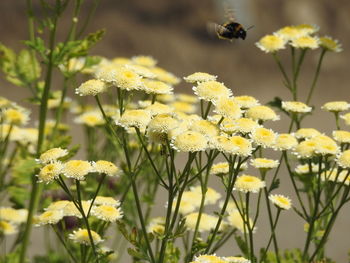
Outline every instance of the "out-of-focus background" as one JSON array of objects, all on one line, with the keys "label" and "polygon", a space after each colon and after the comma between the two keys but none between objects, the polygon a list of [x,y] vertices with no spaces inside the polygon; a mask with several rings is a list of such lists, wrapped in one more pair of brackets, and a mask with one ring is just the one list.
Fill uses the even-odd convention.
[{"label": "out-of-focus background", "polygon": [[[94,54],[111,58],[119,56],[128,57],[136,55],[151,55],[159,61],[159,65],[180,77],[199,71],[219,75],[218,80],[223,82],[232,89],[234,95],[253,95],[264,104],[277,95],[286,100],[292,99],[282,84],[282,78],[271,56],[260,51],[254,44],[264,35],[271,33],[284,26],[304,23],[317,24],[320,28],[319,35],[329,35],[341,41],[344,51],[338,54],[329,52],[326,56],[314,98],[310,104],[316,106],[315,115],[307,119],[307,126],[317,128],[329,135],[334,126],[332,115],[318,110],[324,102],[335,100],[350,100],[349,84],[350,52],[348,48],[350,43],[350,1],[346,0],[331,1],[327,0],[271,0],[265,1],[239,0],[102,0],[99,4],[94,17],[85,32],[92,32],[102,28],[107,30],[105,37],[93,50]],[[24,45],[20,41],[27,38],[27,26],[25,8],[25,1],[0,0],[0,35],[1,42],[18,50]],[[248,33],[247,39],[230,42],[218,39],[208,33],[207,22],[225,22],[224,5],[234,8],[236,20],[246,27],[254,26]],[[329,244],[329,255],[338,262],[345,262],[350,248],[349,225],[350,209],[342,213],[337,222]],[[283,215],[279,228],[283,234],[279,237],[282,248],[299,247],[301,238],[305,236],[300,220],[290,211]],[[320,50],[307,53],[306,63],[301,70],[300,83],[301,95],[305,94],[310,87]],[[1,77],[0,84],[1,95],[17,101],[28,95],[24,89],[15,89]],[[191,86],[182,82],[175,90],[179,92],[192,93]],[[283,121],[270,126],[278,131],[285,131],[287,124]],[[237,251],[232,242],[221,255],[229,255],[232,250]],[[281,191],[291,195],[292,190],[288,188],[289,180],[286,174],[286,184]],[[82,15],[86,17],[87,9],[94,1],[86,0]],[[57,31],[63,34],[69,21],[68,20],[61,24]],[[264,221],[256,235],[264,231]],[[281,53],[287,55],[289,49]],[[301,96],[300,101],[306,100]]]}]

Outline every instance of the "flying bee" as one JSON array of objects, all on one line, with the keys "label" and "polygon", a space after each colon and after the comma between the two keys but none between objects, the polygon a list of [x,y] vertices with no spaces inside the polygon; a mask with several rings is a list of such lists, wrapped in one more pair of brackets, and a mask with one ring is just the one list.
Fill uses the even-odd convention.
[{"label": "flying bee", "polygon": [[215,32],[218,37],[218,38],[232,41],[234,39],[238,39],[240,38],[244,40],[245,39],[247,35],[247,31],[253,27],[254,26],[252,26],[247,29],[246,29],[239,23],[235,21],[233,14],[233,10],[226,7],[225,10],[226,15],[225,16],[229,21],[225,23],[221,24],[211,23],[215,27],[213,27]]}]

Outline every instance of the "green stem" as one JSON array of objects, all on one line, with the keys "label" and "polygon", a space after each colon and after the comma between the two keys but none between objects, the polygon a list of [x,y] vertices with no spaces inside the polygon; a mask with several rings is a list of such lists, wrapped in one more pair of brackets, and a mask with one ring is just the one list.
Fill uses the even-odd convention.
[{"label": "green stem", "polygon": [[[296,66],[292,67],[294,68],[293,73],[293,85],[292,90],[293,100],[297,101],[297,82],[301,67],[302,63],[303,63],[304,59],[307,49],[302,49]],[[293,60],[294,62],[294,59]]]},{"label": "green stem", "polygon": [[249,249],[250,259],[252,263],[255,263],[256,259],[254,253],[254,246],[253,231],[253,227],[251,224],[249,216],[249,206],[250,196],[250,192],[246,193],[246,214],[245,212],[246,219],[246,223],[248,228],[249,242]]},{"label": "green stem", "polygon": [[53,224],[52,227],[52,228],[54,231],[59,240],[64,247],[67,252],[71,258],[75,263],[78,263],[77,259],[74,256],[71,249],[68,246],[59,232]]},{"label": "green stem", "polygon": [[281,62],[277,54],[275,53],[272,54],[284,78],[285,82],[285,86],[291,91],[292,91],[291,84],[291,82]]},{"label": "green stem", "polygon": [[327,49],[323,48],[321,53],[317,66],[316,70],[311,87],[307,97],[306,104],[307,104],[311,101],[312,95],[316,86],[317,81],[319,76],[320,71],[324,56],[326,53]]},{"label": "green stem", "polygon": [[[261,258],[260,262],[264,262],[266,256],[272,240],[274,239],[275,235],[275,231],[280,214],[281,210],[279,207],[278,209],[275,221],[272,226],[271,232],[271,236],[270,237],[267,245],[264,251],[264,253],[262,257]],[[277,248],[276,256],[277,262],[280,262],[278,251],[278,249]]]},{"label": "green stem", "polygon": [[[46,120],[48,99],[51,86],[52,73],[53,69],[53,56],[54,46],[56,34],[57,21],[57,17],[55,16],[52,29],[51,27],[49,46],[50,49],[48,65],[46,76],[44,89],[43,94],[41,99],[39,121],[39,128],[36,155],[38,159],[40,157],[42,145],[44,140],[45,130],[45,124]],[[20,254],[20,258],[19,262],[24,263],[30,235],[32,227],[33,221],[33,216],[36,210],[41,192],[42,187],[37,184],[37,177],[34,175],[32,175],[32,187],[28,211],[28,215],[23,238],[22,242],[22,246]]]}]

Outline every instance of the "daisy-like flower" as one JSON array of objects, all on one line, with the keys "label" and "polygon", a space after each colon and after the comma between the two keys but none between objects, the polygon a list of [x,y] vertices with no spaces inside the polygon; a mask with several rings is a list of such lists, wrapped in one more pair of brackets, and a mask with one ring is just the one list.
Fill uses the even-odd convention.
[{"label": "daisy-like flower", "polygon": [[157,95],[157,100],[163,103],[170,103],[174,101],[176,100],[174,99],[176,99],[174,94],[159,94],[161,95]]},{"label": "daisy-like flower", "polygon": [[[205,213],[202,213],[201,218],[198,229],[198,231],[203,232],[207,232],[215,228],[218,218],[214,216],[209,215]],[[186,221],[185,223],[187,227],[188,228],[193,231],[195,228],[197,221],[198,215],[197,211],[186,216],[185,215]]]},{"label": "daisy-like flower", "polygon": [[275,35],[280,37],[286,41],[290,41],[301,37],[306,35],[305,31],[302,29],[295,26],[288,26],[284,27],[275,32]]},{"label": "daisy-like flower", "polygon": [[38,182],[42,182],[47,184],[50,183],[60,176],[59,175],[63,173],[63,171],[64,165],[60,162],[57,161],[47,164],[43,167],[41,169],[38,175],[36,175],[38,178]]},{"label": "daisy-like flower", "polygon": [[[64,216],[72,216],[80,218],[82,218],[82,214],[81,214],[80,210],[78,210],[74,203],[70,201],[68,201],[68,202],[64,208],[63,207],[63,212]],[[82,201],[82,207],[85,215],[87,215],[89,210],[91,206],[91,202],[90,200],[88,201]]]},{"label": "daisy-like flower", "polygon": [[215,101],[214,106],[215,104],[215,107],[214,112],[225,117],[226,118],[233,119],[237,119],[241,117],[242,113],[242,112],[239,106],[234,100],[233,98],[222,97]]},{"label": "daisy-like flower", "polygon": [[338,158],[337,156],[337,161],[338,165],[344,168],[350,168],[350,150],[346,150],[339,154]]},{"label": "daisy-like flower", "polygon": [[25,209],[16,209],[9,207],[0,207],[0,220],[3,220],[14,223],[15,224],[20,224],[26,222],[28,213],[29,212]]},{"label": "daisy-like flower", "polygon": [[72,178],[78,180],[85,180],[85,176],[89,173],[93,171],[93,168],[90,162],[81,160],[71,160],[67,162],[64,165],[62,172],[67,178]]},{"label": "daisy-like flower", "polygon": [[174,107],[174,111],[179,112],[180,112],[188,114],[192,114],[196,112],[197,110],[197,106],[191,103],[179,101],[175,101],[170,104],[170,105],[173,109]]},{"label": "daisy-like flower", "polygon": [[13,223],[2,220],[0,220],[0,234],[9,235],[16,234],[18,231],[17,226],[14,224]]},{"label": "daisy-like flower", "polygon": [[250,118],[256,121],[267,121],[271,120],[272,121],[276,121],[280,119],[278,115],[270,108],[266,106],[258,105],[260,106],[255,106],[248,109],[246,112],[245,116],[248,118]]},{"label": "daisy-like flower", "polygon": [[90,127],[93,127],[102,125],[106,122],[105,121],[102,115],[99,111],[95,110],[91,110],[84,113],[83,113],[74,119],[74,122],[80,124],[86,125]]},{"label": "daisy-like flower", "polygon": [[341,130],[335,130],[337,131],[333,131],[332,135],[335,140],[339,143],[350,143],[350,132]]},{"label": "daisy-like flower", "polygon": [[94,207],[92,208],[91,213],[91,214],[101,220],[108,222],[115,222],[123,217],[123,213],[119,207],[112,206],[108,205],[99,205],[101,206]]},{"label": "daisy-like flower", "polygon": [[332,39],[332,38],[328,36],[323,36],[325,37],[320,37],[320,46],[327,50],[334,52],[338,52],[337,53],[342,51],[342,49],[341,45],[338,40]]},{"label": "daisy-like flower", "polygon": [[[194,211],[199,207],[200,207],[201,199],[202,195],[201,192],[187,191],[185,191],[182,196],[179,206],[179,210],[180,214],[185,215],[190,213]],[[172,204],[172,210],[175,211],[177,203],[177,196],[174,200],[174,201]]]},{"label": "daisy-like flower", "polygon": [[310,107],[303,103],[298,101],[283,101],[282,104],[282,108],[288,112],[297,113],[305,113],[310,112],[312,111],[312,107]]},{"label": "daisy-like flower", "polygon": [[230,142],[232,142],[233,147],[232,152],[232,154],[235,154],[239,156],[246,157],[251,155],[253,148],[251,142],[247,139],[240,136],[233,136],[229,138]]},{"label": "daisy-like flower", "polygon": [[303,174],[316,173],[319,171],[319,165],[317,164],[312,163],[311,166],[311,170],[310,172],[310,168],[309,164],[298,165],[295,169],[295,172],[299,174]]},{"label": "daisy-like flower", "polygon": [[274,149],[283,151],[286,150],[290,150],[295,148],[298,144],[298,142],[296,138],[291,134],[285,133],[286,134],[281,134],[277,135],[276,141],[274,147]]},{"label": "daisy-like flower", "polygon": [[316,145],[315,141],[309,139],[304,141],[303,141],[298,144],[294,151],[294,155],[295,154],[300,158],[310,158],[314,156],[315,155],[315,151]]},{"label": "daisy-like flower", "polygon": [[162,68],[158,67],[153,67],[155,68],[151,68],[152,71],[155,75],[156,73],[156,79],[162,81],[171,85],[175,85],[179,83],[180,81],[180,79],[173,74],[167,71]]},{"label": "daisy-like flower", "polygon": [[106,63],[108,64],[98,66],[96,71],[94,72],[95,78],[104,82],[110,85],[114,83],[117,77],[119,68],[122,66],[114,64]]},{"label": "daisy-like flower", "polygon": [[282,49],[285,49],[286,41],[286,40],[281,37],[277,35],[267,35],[263,37],[256,43],[256,45],[258,48],[266,53],[274,53]]},{"label": "daisy-like flower", "polygon": [[65,149],[63,149],[59,147],[57,148],[53,148],[48,150],[40,155],[39,160],[40,163],[45,164],[58,160],[58,159],[63,157],[67,155],[68,153],[69,152]]},{"label": "daisy-like flower", "polygon": [[345,122],[345,124],[349,126],[350,124],[350,113],[346,113],[346,114],[340,116],[340,118],[342,118]]},{"label": "daisy-like flower", "polygon": [[235,183],[235,189],[241,192],[246,193],[250,192],[253,193],[257,193],[261,190],[260,189],[265,187],[265,182],[260,179],[260,178],[253,176],[245,174],[238,177]]},{"label": "daisy-like flower", "polygon": [[209,81],[200,83],[195,87],[193,87],[194,93],[202,100],[214,102],[220,98],[228,98],[232,94],[231,90],[227,88],[224,84],[216,81]]},{"label": "daisy-like flower", "polygon": [[296,26],[295,27],[295,28],[301,31],[305,34],[309,35],[315,33],[319,30],[319,27],[316,25],[305,24],[301,24]]},{"label": "daisy-like flower", "polygon": [[219,128],[214,124],[207,120],[204,120],[200,119],[202,120],[193,121],[190,129],[194,131],[198,132],[204,135],[209,138],[215,136],[219,135]]},{"label": "daisy-like flower", "polygon": [[350,108],[350,104],[348,102],[344,101],[334,101],[326,103],[321,107],[324,110],[331,112],[337,113],[343,111],[349,110]]},{"label": "daisy-like flower", "polygon": [[290,198],[283,195],[274,194],[270,194],[269,197],[270,201],[279,208],[285,210],[289,210],[291,208],[292,204],[291,200]]},{"label": "daisy-like flower", "polygon": [[135,64],[127,64],[126,63],[125,68],[129,69],[133,71],[140,76],[143,76],[141,77],[152,79],[156,77],[156,74],[151,70],[147,67]]},{"label": "daisy-like flower", "polygon": [[145,110],[150,112],[151,116],[154,116],[160,114],[169,114],[173,113],[174,109],[173,107],[162,103],[156,102],[146,107]]},{"label": "daisy-like flower", "polygon": [[[10,138],[11,141],[15,141],[21,144],[22,145],[28,146],[28,144],[32,144],[30,146],[31,146],[36,145],[38,137],[38,129],[32,128],[21,128],[15,129],[17,128],[13,129],[12,128],[12,132]],[[31,149],[29,146],[28,150],[32,150]]]},{"label": "daisy-like flower", "polygon": [[95,96],[107,90],[107,86],[106,83],[100,80],[96,79],[91,79],[81,84],[75,91],[75,93],[81,96],[87,96],[92,95],[90,96]]},{"label": "daisy-like flower", "polygon": [[2,113],[3,122],[8,124],[17,125],[19,126],[27,124],[27,123],[29,120],[30,111],[24,108],[17,105],[13,105],[13,107],[9,108],[3,110]]},{"label": "daisy-like flower", "polygon": [[176,150],[180,152],[191,152],[204,151],[207,147],[208,142],[205,136],[198,132],[192,131],[186,131],[176,136],[172,141],[172,147]]},{"label": "daisy-like flower", "polygon": [[[243,233],[248,231],[248,227],[245,223],[242,217],[242,216],[238,210],[234,208],[235,209],[230,210],[227,218],[228,224],[239,230]],[[254,225],[252,219],[249,219],[250,226]],[[256,228],[254,228],[252,233],[256,232]]]},{"label": "daisy-like flower", "polygon": [[279,161],[265,158],[256,158],[251,160],[251,165],[256,168],[260,169],[264,169],[266,170],[278,167],[279,163]]},{"label": "daisy-like flower", "polygon": [[193,262],[190,263],[228,263],[224,259],[219,257],[214,254],[215,255],[202,255],[195,257]]},{"label": "daisy-like flower", "polygon": [[112,63],[115,64],[119,66],[121,66],[132,63],[131,59],[124,57],[116,57],[112,59]]},{"label": "daisy-like flower", "polygon": [[239,148],[236,144],[235,146],[235,142],[228,137],[226,136],[220,135],[212,138],[210,138],[209,144],[210,148],[215,149],[216,149],[221,152],[223,152],[229,154],[236,154],[239,149]]},{"label": "daisy-like flower", "polygon": [[251,138],[255,144],[259,145],[265,148],[269,147],[273,147],[275,145],[277,134],[270,129],[259,127],[260,128],[256,128],[251,134]]},{"label": "daisy-like flower", "polygon": [[105,174],[109,176],[118,176],[120,173],[121,172],[119,168],[114,164],[108,161],[102,160],[100,160],[96,162],[92,162],[92,165],[93,169],[95,172]]},{"label": "daisy-like flower", "polygon": [[148,130],[149,132],[160,133],[168,133],[169,130],[176,128],[179,124],[178,120],[177,120],[170,115],[168,114],[158,114],[160,115],[156,115],[149,123],[148,126]]},{"label": "daisy-like flower", "polygon": [[131,58],[131,61],[136,64],[147,67],[153,67],[157,64],[157,60],[150,56],[143,56],[139,55],[141,56],[135,56]]},{"label": "daisy-like flower", "polygon": [[151,219],[149,224],[147,228],[147,232],[150,233],[154,233],[160,235],[164,234],[165,226],[166,219],[163,217],[156,217]]},{"label": "daisy-like flower", "polygon": [[151,114],[149,111],[145,110],[126,110],[116,124],[121,126],[127,129],[131,127],[135,127],[139,129],[142,129],[146,127],[151,120]]},{"label": "daisy-like flower", "polygon": [[187,76],[188,77],[184,77],[184,80],[189,83],[203,82],[212,81],[216,81],[217,77],[217,76],[202,72],[196,72],[192,74]]},{"label": "daisy-like flower", "polygon": [[52,203],[46,208],[43,210],[48,211],[57,210],[61,210],[63,211],[67,204],[68,206],[69,202],[68,200],[58,200],[60,201],[56,201]]},{"label": "daisy-like flower", "polygon": [[143,84],[141,76],[140,76],[132,70],[129,69],[125,67],[118,67],[116,71],[116,75],[114,80],[112,83],[122,90],[129,90],[127,91],[134,90],[138,90],[142,88],[144,84]]},{"label": "daisy-like flower", "polygon": [[111,197],[100,196],[96,196],[94,203],[94,205],[103,205],[119,207],[120,205],[120,201],[117,200]]},{"label": "daisy-like flower", "polygon": [[319,135],[321,135],[321,133],[317,130],[313,128],[301,128],[296,131],[294,135],[295,135],[296,138],[301,139],[309,139]]},{"label": "daisy-like flower", "polygon": [[259,127],[259,124],[255,121],[251,119],[247,118],[241,118],[234,121],[235,125],[235,131],[238,132],[245,134],[250,133],[254,130]]},{"label": "daisy-like flower", "polygon": [[228,262],[229,263],[251,263],[251,261],[243,257],[236,257],[232,256],[230,257],[224,257],[224,260]]},{"label": "daisy-like flower", "polygon": [[[78,230],[73,231],[73,233],[69,234],[69,240],[70,238],[73,242],[84,245],[89,246],[91,245],[89,234],[87,229],[83,229],[79,228]],[[104,242],[103,241],[99,234],[94,231],[91,230],[90,232],[91,234],[93,243],[96,245],[102,242]]]},{"label": "daisy-like flower", "polygon": [[213,165],[212,166],[210,170],[210,174],[217,175],[221,175],[228,174],[229,172],[229,163],[227,162],[221,162],[217,163]]},{"label": "daisy-like flower", "polygon": [[189,103],[198,103],[198,97],[196,96],[182,93],[178,93],[177,95],[176,93],[176,99],[179,101]]},{"label": "daisy-like flower", "polygon": [[337,144],[334,140],[327,136],[323,135],[319,135],[315,137],[311,139],[311,140],[315,142],[315,152],[322,155],[335,155],[339,152],[339,148]]},{"label": "daisy-like flower", "polygon": [[64,215],[62,210],[48,210],[46,211],[35,218],[36,224],[38,226],[40,226],[50,224],[56,224],[62,219]]},{"label": "daisy-like flower", "polygon": [[148,94],[172,94],[173,92],[173,87],[161,81],[153,80],[143,80],[144,86],[142,90]]},{"label": "daisy-like flower", "polygon": [[308,49],[316,49],[319,47],[320,43],[319,39],[317,37],[309,36],[301,36],[303,37],[296,38],[291,41],[291,46],[296,47],[294,48]]},{"label": "daisy-like flower", "polygon": [[242,96],[237,96],[233,98],[235,102],[239,105],[240,108],[247,109],[252,107],[257,106],[259,105],[259,101],[255,98],[251,96],[247,96],[246,95]]},{"label": "daisy-like flower", "polygon": [[[221,194],[212,188],[211,187],[207,187],[207,191],[205,193],[205,205],[212,205],[216,203],[221,197]],[[202,195],[202,191],[201,186],[197,186],[195,187],[191,187],[190,190],[192,192],[197,193],[200,195]]]}]

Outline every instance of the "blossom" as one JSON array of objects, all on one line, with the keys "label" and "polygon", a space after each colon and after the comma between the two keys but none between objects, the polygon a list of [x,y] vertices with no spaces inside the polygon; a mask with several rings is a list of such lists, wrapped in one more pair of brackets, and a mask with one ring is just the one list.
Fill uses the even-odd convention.
[{"label": "blossom", "polygon": [[325,103],[321,108],[326,111],[338,113],[338,112],[345,111],[350,109],[350,104],[348,102],[344,101],[333,101],[331,102]]},{"label": "blossom", "polygon": [[145,56],[141,55],[139,56],[135,56],[131,58],[131,61],[136,64],[139,65],[147,67],[153,67],[157,64],[157,60],[156,60],[151,56]]},{"label": "blossom", "polygon": [[234,100],[233,98],[222,97],[222,98],[217,99],[214,104],[215,106],[214,112],[225,117],[226,118],[233,119],[237,119],[241,117],[242,113],[242,112],[239,106]]},{"label": "blossom", "polygon": [[229,263],[251,263],[251,261],[243,257],[236,257],[233,256],[229,257],[224,257],[223,259]]},{"label": "blossom", "polygon": [[150,132],[161,133],[167,133],[168,131],[177,127],[179,123],[175,118],[168,114],[158,114],[150,121],[148,125],[148,129]]},{"label": "blossom", "polygon": [[129,69],[133,71],[137,74],[142,77],[151,79],[156,78],[156,74],[150,69],[147,67],[135,64],[125,64],[125,68]]},{"label": "blossom", "polygon": [[161,235],[164,233],[165,227],[165,221],[166,221],[164,217],[156,217],[151,219],[149,224],[147,228],[147,232],[150,233],[155,233]]},{"label": "blossom", "polygon": [[346,114],[340,116],[340,118],[344,119],[346,125],[350,125],[350,113],[346,113]]},{"label": "blossom", "polygon": [[189,83],[203,82],[210,81],[215,81],[217,77],[217,76],[202,72],[196,72],[192,74],[187,76],[188,77],[184,77],[184,80]]},{"label": "blossom", "polygon": [[170,106],[174,108],[175,111],[180,112],[186,113],[189,114],[195,113],[197,109],[195,105],[191,103],[180,101],[175,101],[171,103]]},{"label": "blossom", "polygon": [[259,105],[259,101],[255,98],[251,96],[247,96],[246,95],[242,96],[235,96],[233,99],[239,106],[240,107],[244,109],[247,109],[252,107],[257,106]]},{"label": "blossom", "polygon": [[274,53],[280,50],[285,48],[286,41],[281,37],[277,35],[267,35],[263,37],[255,44],[261,50],[267,53]]},{"label": "blossom", "polygon": [[305,33],[307,33],[302,28],[295,26],[286,26],[282,28],[275,32],[275,35],[278,36],[286,41],[290,41],[306,35]]},{"label": "blossom", "polygon": [[18,232],[17,226],[14,224],[13,223],[2,220],[0,220],[0,234],[9,235],[10,235],[14,234]]},{"label": "blossom", "polygon": [[197,256],[195,257],[193,262],[190,263],[227,263],[227,261],[222,258],[219,257],[214,254],[215,255],[203,255]]},{"label": "blossom", "polygon": [[109,176],[118,176],[120,173],[120,169],[114,164],[108,161],[102,160],[100,160],[96,162],[92,162],[92,165],[93,169],[95,172],[105,174]]},{"label": "blossom", "polygon": [[198,132],[202,134],[208,138],[219,135],[219,131],[218,127],[209,121],[207,120],[200,119],[201,120],[192,121],[190,129],[194,131]]},{"label": "blossom", "polygon": [[[211,187],[207,187],[205,194],[205,205],[212,205],[216,203],[219,200],[221,196],[221,194],[212,188]],[[190,190],[191,192],[198,193],[201,195],[202,195],[202,190],[201,186],[197,186],[195,187],[191,187]]]},{"label": "blossom", "polygon": [[[227,219],[229,224],[234,227],[241,231],[243,233],[247,232],[248,231],[248,227],[244,220],[243,219],[241,214],[238,209],[233,209],[229,211]],[[252,219],[249,218],[250,227],[252,227],[253,223]],[[257,231],[256,230],[256,228],[254,226],[253,232]]]},{"label": "blossom", "polygon": [[75,93],[81,96],[89,96],[87,95],[95,96],[101,93],[106,91],[107,87],[106,83],[100,80],[96,79],[91,79],[81,84],[75,91]]},{"label": "blossom", "polygon": [[295,137],[291,134],[285,133],[286,134],[281,134],[277,135],[276,141],[274,147],[274,149],[279,150],[290,150],[295,148],[298,144],[298,142]]},{"label": "blossom", "polygon": [[301,36],[301,37],[293,39],[291,42],[291,46],[295,47],[296,48],[306,49],[307,48],[312,49],[316,49],[319,47],[320,43],[318,37],[308,36]]},{"label": "blossom", "polygon": [[316,143],[310,139],[309,139],[299,143],[296,147],[294,153],[295,154],[300,158],[310,158],[314,156],[315,152]]},{"label": "blossom", "polygon": [[270,201],[279,208],[281,209],[288,210],[291,208],[292,204],[290,198],[283,195],[274,194],[270,194],[269,197]]},{"label": "blossom", "polygon": [[66,149],[63,149],[59,147],[57,148],[53,148],[48,150],[40,155],[39,159],[40,163],[45,164],[55,161],[60,158],[64,157],[65,156],[69,153],[68,152]]},{"label": "blossom", "polygon": [[245,157],[250,156],[253,149],[251,142],[247,139],[243,137],[239,136],[233,136],[229,138],[229,139],[232,144],[233,148],[231,153],[236,155]]},{"label": "blossom", "polygon": [[335,140],[339,143],[350,143],[350,132],[341,130],[336,130],[338,131],[333,131],[332,135]]},{"label": "blossom", "polygon": [[229,163],[227,162],[221,162],[217,163],[213,165],[212,166],[210,172],[210,174],[217,175],[224,174],[228,174],[229,172]]},{"label": "blossom", "polygon": [[260,127],[261,128],[257,128],[252,132],[251,136],[251,140],[252,138],[253,142],[265,148],[268,147],[273,147],[275,144],[277,135],[270,129],[268,129]]},{"label": "blossom", "polygon": [[[72,240],[75,242],[80,244],[89,246],[91,243],[88,230],[79,228],[78,230],[73,231],[73,233],[69,234],[68,238]],[[102,242],[103,241],[99,234],[94,231],[90,230],[92,240],[95,245]]]},{"label": "blossom", "polygon": [[3,122],[6,123],[14,125],[25,125],[29,121],[29,117],[30,111],[24,108],[17,105],[13,105],[13,107],[2,110],[2,114]]},{"label": "blossom", "polygon": [[[218,218],[214,216],[209,215],[205,213],[202,213],[200,222],[198,227],[198,231],[202,232],[206,232],[211,230],[214,229],[217,223]],[[185,217],[186,221],[185,223],[188,229],[189,228],[190,230],[194,230],[197,222],[198,216],[199,214],[196,212],[186,215]]]},{"label": "blossom", "polygon": [[296,138],[301,139],[308,139],[312,138],[321,134],[319,131],[313,128],[301,128],[296,131],[295,134],[294,134]]},{"label": "blossom", "polygon": [[79,160],[71,160],[67,162],[64,165],[62,172],[67,178],[72,178],[78,180],[85,180],[85,176],[89,173],[93,171],[93,169],[91,163],[87,161]]},{"label": "blossom", "polygon": [[301,102],[297,101],[282,101],[282,108],[288,112],[297,113],[304,113],[311,112],[312,110],[312,108]]},{"label": "blossom", "polygon": [[75,122],[79,124],[83,124],[89,126],[89,127],[93,127],[97,126],[102,125],[106,122],[105,121],[102,115],[99,111],[95,110],[91,110],[84,113],[83,113],[74,119]]},{"label": "blossom", "polygon": [[340,44],[338,40],[332,39],[332,38],[328,36],[323,36],[325,37],[320,37],[320,46],[327,50],[334,52],[341,52],[342,50],[341,44]]},{"label": "blossom", "polygon": [[56,224],[62,219],[64,215],[62,210],[47,210],[35,218],[36,224],[38,226],[40,226],[50,224]]},{"label": "blossom", "polygon": [[251,165],[256,168],[261,169],[270,169],[278,167],[279,163],[279,161],[265,158],[256,158],[251,160]]},{"label": "blossom", "polygon": [[200,83],[195,87],[193,87],[194,92],[200,99],[208,101],[214,102],[220,98],[223,97],[229,97],[232,93],[230,89],[229,89],[222,83],[215,81],[209,81]]},{"label": "blossom", "polygon": [[142,89],[144,91],[148,94],[172,94],[173,92],[173,87],[161,81],[153,80],[143,80],[144,86]]},{"label": "blossom", "polygon": [[339,149],[339,148],[335,141],[329,137],[324,135],[318,135],[311,139],[311,140],[315,142],[315,152],[322,155],[334,155],[338,153]]},{"label": "blossom", "polygon": [[260,179],[257,177],[245,174],[238,177],[235,183],[235,189],[241,192],[247,193],[249,192],[256,193],[260,191],[260,189],[265,187],[265,182]]},{"label": "blossom", "polygon": [[91,210],[91,214],[101,220],[108,222],[115,222],[123,217],[123,213],[119,207],[117,207],[109,205],[102,205],[94,207]]},{"label": "blossom", "polygon": [[196,96],[182,93],[178,93],[177,95],[176,93],[176,99],[179,101],[188,103],[192,104],[190,103],[198,103],[198,97]]},{"label": "blossom", "polygon": [[218,151],[230,154],[236,154],[239,149],[239,148],[236,144],[235,146],[235,142],[228,137],[226,136],[220,135],[212,138],[210,138],[209,144],[211,149],[217,149]]},{"label": "blossom", "polygon": [[162,68],[158,67],[152,67],[154,68],[150,68],[155,75],[156,75],[156,79],[157,79],[164,82],[169,84],[174,85],[178,84],[180,81],[180,79],[173,74],[167,71]]},{"label": "blossom", "polygon": [[337,156],[337,161],[338,165],[344,168],[350,168],[350,150],[346,150],[339,154],[338,158]]},{"label": "blossom", "polygon": [[38,175],[36,175],[38,178],[38,182],[43,182],[47,184],[53,181],[57,178],[59,177],[59,176],[63,171],[64,165],[60,162],[56,161],[48,164],[41,168],[41,169]]},{"label": "blossom", "polygon": [[94,203],[94,205],[103,205],[119,207],[120,205],[120,201],[117,200],[111,197],[101,196],[96,196]]},{"label": "blossom", "polygon": [[279,116],[270,108],[266,106],[258,105],[259,106],[255,106],[248,109],[245,115],[248,118],[250,118],[257,121],[266,121],[270,120],[274,121],[279,120]]},{"label": "blossom", "polygon": [[25,209],[16,209],[9,207],[0,207],[0,220],[3,220],[14,223],[14,224],[18,224],[26,222],[28,213],[29,212]]},{"label": "blossom", "polygon": [[198,132],[192,131],[186,131],[176,136],[172,141],[172,147],[176,150],[182,152],[190,152],[203,151],[207,148],[207,144],[208,142],[205,136]]},{"label": "blossom", "polygon": [[146,127],[151,120],[151,114],[149,111],[145,110],[126,110],[121,117],[116,123],[116,124],[121,126],[125,128],[126,129],[131,127],[135,127],[139,129],[142,129]]}]

